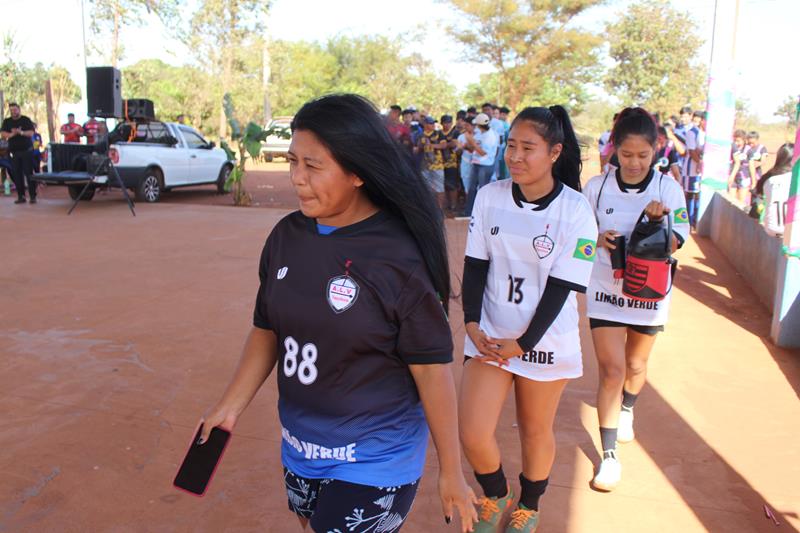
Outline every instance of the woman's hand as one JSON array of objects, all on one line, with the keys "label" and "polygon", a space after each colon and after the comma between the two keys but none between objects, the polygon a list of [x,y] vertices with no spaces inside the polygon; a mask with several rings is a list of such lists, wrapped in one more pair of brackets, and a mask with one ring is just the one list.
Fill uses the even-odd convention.
[{"label": "woman's hand", "polygon": [[477,499],[473,491],[465,481],[462,470],[456,470],[451,473],[440,472],[438,484],[441,502],[446,521],[449,525],[455,507],[461,519],[461,525],[462,533],[473,532],[473,524],[479,520],[475,506]]},{"label": "woman's hand", "polygon": [[523,355],[526,352],[521,348],[516,339],[497,339],[489,337],[488,342],[498,347],[494,351],[495,354],[505,360]]},{"label": "woman's hand", "polygon": [[236,424],[239,414],[235,409],[229,406],[219,404],[210,409],[200,421],[203,425],[199,444],[203,444],[208,440],[210,433],[214,427],[219,427],[231,432]]},{"label": "woman's hand", "polygon": [[616,249],[616,245],[613,244],[613,242],[620,234],[613,230],[609,230],[600,234],[597,244],[600,247],[605,248],[610,251]]},{"label": "woman's hand", "polygon": [[497,346],[489,341],[489,337],[480,328],[478,322],[468,322],[465,327],[467,333],[470,339],[476,347],[481,355],[474,357],[483,362],[495,362],[501,365],[508,365],[507,361],[496,353]]},{"label": "woman's hand", "polygon": [[650,221],[655,222],[660,222],[664,215],[668,214],[670,210],[666,205],[658,201],[654,200],[649,203],[645,209],[645,213]]}]

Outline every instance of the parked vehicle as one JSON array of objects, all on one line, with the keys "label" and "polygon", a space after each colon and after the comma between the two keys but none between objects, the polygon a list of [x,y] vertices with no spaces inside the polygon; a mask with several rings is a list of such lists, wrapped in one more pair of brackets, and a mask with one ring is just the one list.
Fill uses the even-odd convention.
[{"label": "parked vehicle", "polygon": [[[124,186],[135,191],[137,200],[148,202],[158,202],[163,192],[179,187],[209,184],[216,184],[219,193],[225,193],[224,185],[233,167],[224,150],[216,147],[192,127],[175,123],[149,121],[136,124],[135,129],[128,125],[122,125],[109,135],[108,157],[119,174]],[[48,183],[68,186],[72,198],[76,200],[89,177],[94,183],[84,193],[82,200],[90,200],[94,195],[96,187],[105,184],[116,186],[114,180],[109,180],[107,171],[102,170],[98,173],[91,168],[91,153],[98,150],[94,145],[50,144],[47,150],[47,172],[39,179]]]},{"label": "parked vehicle", "polygon": [[268,137],[262,146],[261,153],[266,161],[271,162],[277,155],[286,159],[291,141],[291,130],[290,128],[293,117],[290,116],[286,117],[277,117],[270,121],[265,129],[270,130],[277,131]]}]

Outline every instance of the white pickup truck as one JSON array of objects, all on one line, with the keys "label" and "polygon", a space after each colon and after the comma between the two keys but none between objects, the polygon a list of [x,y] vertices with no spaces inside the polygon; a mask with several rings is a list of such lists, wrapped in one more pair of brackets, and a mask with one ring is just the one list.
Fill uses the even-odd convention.
[{"label": "white pickup truck", "polygon": [[[137,200],[148,202],[158,202],[163,192],[179,187],[209,184],[215,184],[219,193],[224,193],[224,185],[233,167],[224,150],[215,147],[214,143],[206,141],[199,132],[190,126],[174,123],[152,121],[137,124],[135,132],[129,127],[118,128],[109,135],[108,156],[118,173],[125,187],[135,191]],[[52,144],[48,146],[48,171],[42,180],[48,183],[68,185],[71,198],[76,199],[85,186],[76,179],[83,174],[83,184],[91,170],[87,161],[92,151],[97,151],[94,145]],[[106,175],[90,176],[93,183],[82,196],[81,200],[90,200],[94,195],[95,187],[107,184],[113,186],[118,185]]]}]

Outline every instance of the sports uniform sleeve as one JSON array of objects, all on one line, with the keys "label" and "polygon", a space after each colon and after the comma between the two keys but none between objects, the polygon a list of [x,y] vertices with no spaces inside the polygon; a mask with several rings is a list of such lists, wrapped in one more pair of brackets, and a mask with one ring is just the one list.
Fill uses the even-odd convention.
[{"label": "sports uniform sleeve", "polygon": [[411,274],[398,299],[396,310],[396,318],[398,323],[397,352],[401,360],[408,365],[417,364],[442,364],[452,362],[453,344],[448,320],[430,279],[424,263]]},{"label": "sports uniform sleeve", "polygon": [[483,260],[491,260],[487,241],[485,235],[483,221],[485,217],[484,208],[488,188],[484,187],[478,191],[475,200],[471,217],[468,227],[468,231],[465,256]]},{"label": "sports uniform sleeve", "polygon": [[670,210],[669,216],[672,216],[673,232],[678,240],[679,249],[683,245],[689,234],[690,228],[688,212],[686,208],[685,196],[679,185],[673,180],[664,180],[662,194],[663,202]]},{"label": "sports uniform sleeve", "polygon": [[480,322],[482,311],[482,303],[488,276],[490,261],[466,256],[465,258],[462,287],[462,306],[464,314],[464,323],[475,322]]},{"label": "sports uniform sleeve", "polygon": [[268,259],[270,245],[270,241],[268,238],[261,255],[259,266],[259,276],[260,282],[257,294],[253,317],[253,326],[271,331],[272,327],[269,318],[267,301],[265,295],[269,278]]},{"label": "sports uniform sleeve", "polygon": [[570,289],[551,277],[547,281],[546,285],[533,317],[527,329],[523,335],[516,340],[519,345],[526,353],[536,346],[555,320],[561,311],[570,293]]},{"label": "sports uniform sleeve", "polygon": [[582,201],[577,206],[575,217],[568,231],[564,233],[563,243],[550,271],[549,276],[554,282],[577,292],[585,293],[589,282],[596,255],[596,240],[598,236],[598,229],[594,214],[588,203]]}]

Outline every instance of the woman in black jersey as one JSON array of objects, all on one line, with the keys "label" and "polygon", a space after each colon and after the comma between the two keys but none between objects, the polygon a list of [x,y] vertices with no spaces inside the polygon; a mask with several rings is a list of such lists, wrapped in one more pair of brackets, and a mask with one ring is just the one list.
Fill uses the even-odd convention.
[{"label": "woman in black jersey", "polygon": [[427,186],[391,138],[372,103],[356,95],[331,95],[306,103],[292,121],[293,139],[288,153],[291,180],[300,202],[300,210],[282,219],[271,232],[262,252],[253,324],[237,370],[220,402],[205,415],[202,441],[216,425],[229,430],[275,367],[278,378],[284,476],[290,510],[317,532],[395,532],[401,529],[413,502],[423,470],[429,426],[440,464],[439,491],[446,522],[457,508],[465,531],[470,531],[475,514],[474,497],[461,472],[454,382],[451,371],[452,343],[446,312],[450,295],[449,272],[442,217]]}]

